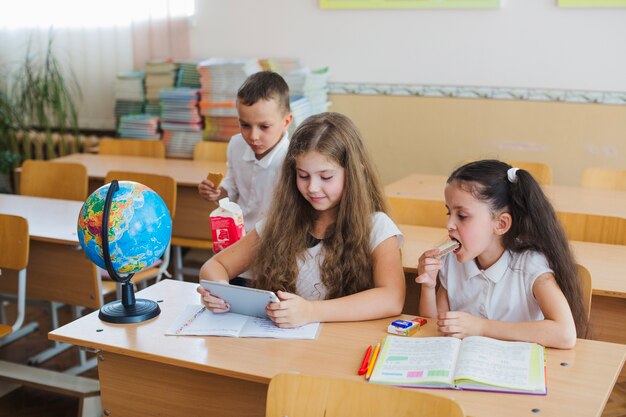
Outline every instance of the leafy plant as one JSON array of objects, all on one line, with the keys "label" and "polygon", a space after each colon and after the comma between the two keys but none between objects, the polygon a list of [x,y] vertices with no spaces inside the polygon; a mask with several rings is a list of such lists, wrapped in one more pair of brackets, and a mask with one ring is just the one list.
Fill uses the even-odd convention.
[{"label": "leafy plant", "polygon": [[[45,55],[43,58],[31,53],[31,49],[29,44],[24,60],[20,68],[15,73],[12,94],[14,98],[15,108],[23,117],[25,127],[43,131],[46,135],[46,155],[49,159],[55,156],[55,149],[52,137],[53,130],[58,130],[62,138],[65,133],[73,133],[77,141],[79,127],[75,100],[81,97],[81,91],[74,73],[69,69],[66,73],[53,51],[53,37],[50,33]],[[29,146],[23,146],[24,159],[30,159],[30,151]],[[78,147],[76,142],[73,147]]]},{"label": "leafy plant", "polygon": [[9,175],[13,168],[19,164],[20,158],[16,136],[17,131],[19,128],[19,118],[9,98],[4,92],[0,91],[0,174]]}]

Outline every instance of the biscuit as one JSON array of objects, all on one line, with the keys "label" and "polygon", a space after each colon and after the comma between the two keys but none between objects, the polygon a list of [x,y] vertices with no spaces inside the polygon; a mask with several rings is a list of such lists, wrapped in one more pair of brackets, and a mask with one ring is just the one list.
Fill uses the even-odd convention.
[{"label": "biscuit", "polygon": [[207,175],[207,179],[213,183],[215,189],[217,189],[219,186],[224,176],[222,173],[215,173],[211,172]]},{"label": "biscuit", "polygon": [[440,258],[449,253],[457,249],[460,245],[459,241],[454,240],[450,240],[446,242],[437,247],[440,251],[440,253],[435,257]]}]

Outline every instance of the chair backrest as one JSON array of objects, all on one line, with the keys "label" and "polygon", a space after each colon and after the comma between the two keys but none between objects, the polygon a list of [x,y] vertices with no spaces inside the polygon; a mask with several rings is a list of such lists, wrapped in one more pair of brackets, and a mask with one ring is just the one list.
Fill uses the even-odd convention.
[{"label": "chair backrest", "polygon": [[266,417],[296,416],[301,417],[372,416],[383,417],[388,416],[461,417],[465,415],[460,405],[452,399],[424,392],[383,385],[371,384],[364,381],[351,381],[328,377],[296,374],[279,374],[272,378],[268,391],[266,409]]},{"label": "chair backrest", "polygon": [[441,201],[425,200],[397,197],[387,197],[387,201],[389,206],[390,215],[395,223],[418,226],[435,227],[440,227],[445,228],[448,220],[446,213],[445,203]]},{"label": "chair backrest", "polygon": [[27,267],[29,255],[29,232],[28,223],[25,218],[18,216],[4,214],[0,214],[0,268],[12,269],[18,271]]},{"label": "chair backrest", "polygon": [[583,171],[581,182],[581,186],[587,188],[592,188],[611,189],[615,190],[626,191],[626,170],[620,169],[598,168],[588,168]]},{"label": "chair backrest", "polygon": [[113,179],[120,181],[132,181],[140,183],[147,186],[157,193],[162,198],[169,210],[172,218],[173,219],[175,215],[177,194],[176,182],[173,177],[161,175],[145,173],[120,171],[109,171],[106,176],[105,181],[106,184],[110,183]]},{"label": "chair backrest", "polygon": [[537,181],[539,183],[543,185],[551,185],[553,180],[552,168],[548,165],[544,163],[537,162],[517,161],[507,161],[511,166],[519,168],[530,172]]},{"label": "chair backrest", "polygon": [[583,305],[585,310],[587,321],[589,321],[590,317],[591,306],[592,298],[592,280],[591,275],[587,268],[577,263],[577,269],[580,286],[583,299]]},{"label": "chair backrest", "polygon": [[227,150],[228,142],[207,141],[197,142],[194,147],[193,158],[195,160],[201,160],[215,162],[227,162]]},{"label": "chair backrest", "polygon": [[101,138],[99,145],[99,154],[104,155],[116,155],[133,156],[159,158],[165,158],[165,146],[162,140],[131,139]]},{"label": "chair backrest", "polygon": [[619,217],[595,215],[577,213],[557,212],[557,217],[562,225],[569,240],[622,245],[626,245],[626,219]]},{"label": "chair backrest", "polygon": [[71,163],[36,160],[28,160],[23,163],[20,178],[20,194],[30,196],[51,198],[82,201],[86,199],[88,191],[88,174],[85,166],[78,163]]}]

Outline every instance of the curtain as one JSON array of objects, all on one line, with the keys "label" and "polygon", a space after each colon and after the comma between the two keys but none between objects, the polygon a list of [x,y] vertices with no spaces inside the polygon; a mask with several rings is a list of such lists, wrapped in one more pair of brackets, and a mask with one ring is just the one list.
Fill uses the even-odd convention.
[{"label": "curtain", "polygon": [[48,1],[34,0],[22,0],[5,7],[0,15],[0,88],[6,90],[11,88],[10,73],[21,65],[29,47],[32,54],[44,57],[50,35],[53,37],[53,49],[57,58],[74,74],[82,92],[82,98],[78,102],[80,128],[115,130],[114,103],[114,84],[116,76],[119,72],[143,69],[146,61],[154,59],[186,59],[190,58],[189,22],[193,12],[194,0],[110,0],[106,2],[67,0]]}]

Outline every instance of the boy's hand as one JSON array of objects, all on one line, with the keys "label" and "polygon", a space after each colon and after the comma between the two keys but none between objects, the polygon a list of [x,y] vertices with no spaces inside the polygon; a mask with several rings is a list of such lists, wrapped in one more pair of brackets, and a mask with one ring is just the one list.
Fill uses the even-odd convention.
[{"label": "boy's hand", "polygon": [[479,336],[483,334],[483,326],[486,322],[486,320],[472,315],[468,313],[459,311],[449,311],[439,315],[437,323],[439,331],[445,335],[456,337],[460,339],[470,336]]},{"label": "boy's hand", "polygon": [[416,283],[420,283],[429,288],[435,288],[437,281],[437,275],[442,266],[442,261],[438,258],[434,257],[440,252],[439,249],[433,249],[425,252],[420,256],[418,263],[418,275],[415,279]]},{"label": "boy's hand", "polygon": [[230,311],[230,305],[220,298],[212,295],[210,292],[201,286],[197,286],[197,291],[201,297],[201,303],[210,311],[214,313],[224,313]]},{"label": "boy's hand", "polygon": [[271,303],[266,307],[266,311],[271,320],[275,322],[278,327],[285,328],[289,328],[298,327],[311,322],[310,315],[311,317],[312,303],[297,295],[282,291],[278,291],[277,295],[281,301],[278,303]]},{"label": "boy's hand", "polygon": [[220,188],[216,188],[213,183],[209,179],[204,179],[198,186],[198,192],[202,198],[208,201],[215,201],[219,200],[222,193]]}]

